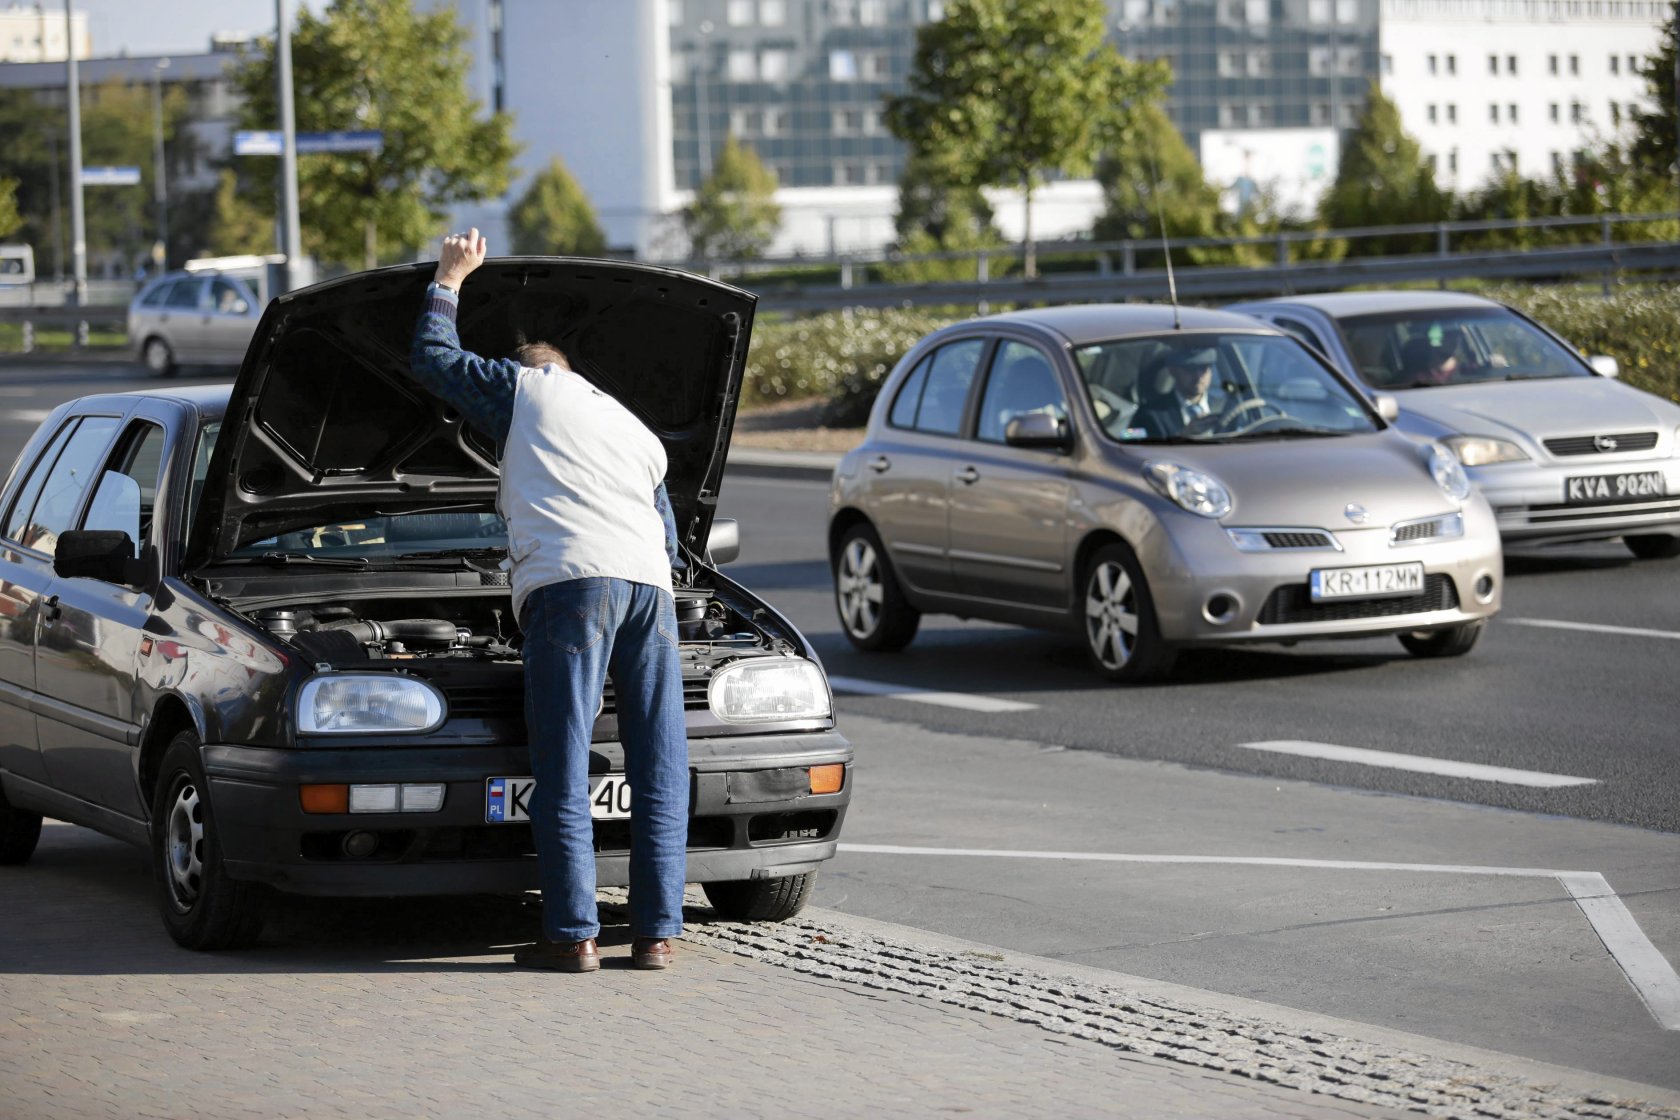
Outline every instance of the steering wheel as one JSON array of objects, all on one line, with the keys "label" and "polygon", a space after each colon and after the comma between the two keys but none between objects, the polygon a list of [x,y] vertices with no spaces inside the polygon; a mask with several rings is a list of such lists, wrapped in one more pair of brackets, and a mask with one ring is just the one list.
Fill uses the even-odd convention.
[{"label": "steering wheel", "polygon": [[[1282,408],[1261,397],[1254,397],[1243,400],[1217,418],[1215,427],[1221,432],[1228,435],[1240,435],[1252,430],[1273,419],[1285,419],[1289,416]],[[1255,418],[1239,426],[1237,419],[1247,412],[1256,412]]]}]

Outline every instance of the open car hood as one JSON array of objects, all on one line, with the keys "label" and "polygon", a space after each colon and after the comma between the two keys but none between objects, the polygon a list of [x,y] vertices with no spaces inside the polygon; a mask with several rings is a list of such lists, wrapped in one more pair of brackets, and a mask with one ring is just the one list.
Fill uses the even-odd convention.
[{"label": "open car hood", "polygon": [[[380,514],[425,510],[493,508],[499,478],[493,441],[408,377],[410,346],[435,265],[425,262],[360,273],[280,296],[269,303],[247,352],[213,453],[185,557],[188,570],[222,558],[235,548],[291,530]],[[464,348],[488,356],[503,357],[527,339],[549,341],[567,352],[578,371],[625,404],[663,441],[668,455],[667,485],[681,542],[702,553],[713,514],[746,360],[756,295],[684,272],[625,262],[570,258],[515,257],[487,260],[463,286],[458,323]]]}]

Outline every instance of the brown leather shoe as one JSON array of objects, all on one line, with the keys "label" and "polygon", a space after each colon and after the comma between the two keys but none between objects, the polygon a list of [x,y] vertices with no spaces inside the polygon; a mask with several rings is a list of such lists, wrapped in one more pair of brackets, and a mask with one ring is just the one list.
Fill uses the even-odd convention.
[{"label": "brown leather shoe", "polygon": [[543,938],[534,944],[519,947],[514,953],[514,962],[521,967],[545,969],[573,973],[591,972],[600,969],[600,957],[596,941],[592,938],[574,942],[561,941],[557,942]]},{"label": "brown leather shoe", "polygon": [[632,966],[638,969],[664,969],[670,966],[674,958],[674,946],[669,938],[638,937],[632,940]]}]

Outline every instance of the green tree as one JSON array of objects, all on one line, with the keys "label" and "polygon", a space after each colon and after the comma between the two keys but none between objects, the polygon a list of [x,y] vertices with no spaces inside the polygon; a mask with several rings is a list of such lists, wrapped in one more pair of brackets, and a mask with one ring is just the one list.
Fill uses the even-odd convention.
[{"label": "green tree", "polygon": [[951,0],[942,19],[919,28],[915,57],[905,92],[886,101],[890,130],[947,183],[969,187],[1001,186],[1021,189],[1024,200],[1024,267],[1028,276],[1037,275],[1031,214],[1034,191],[1053,173],[1084,174],[1127,118],[1132,103],[1158,86],[1160,69],[1126,62],[1106,41],[1107,4],[1102,0]]},{"label": "green tree", "polygon": [[[1332,229],[1437,222],[1449,217],[1452,198],[1438,188],[1417,141],[1403,129],[1398,111],[1373,81],[1357,126],[1344,142],[1335,181],[1320,204],[1320,216]],[[1433,238],[1399,237],[1361,238],[1350,243],[1349,252],[1363,255],[1412,252],[1433,244]]]},{"label": "green tree", "polygon": [[275,251],[275,230],[272,204],[266,212],[242,196],[239,191],[237,174],[231,167],[220,170],[212,204],[207,247],[210,255],[262,254]]},{"label": "green tree", "polygon": [[599,256],[606,249],[606,238],[587,196],[559,157],[555,157],[548,167],[536,174],[526,190],[510,210],[509,217],[513,253],[529,255],[568,255]]},{"label": "green tree", "polygon": [[22,218],[18,210],[16,194],[17,180],[8,178],[0,178],[0,238],[6,238],[22,226]]},{"label": "green tree", "polygon": [[692,256],[702,259],[744,259],[762,254],[773,238],[781,220],[781,208],[775,201],[776,178],[751,148],[741,144],[731,134],[717,157],[710,175],[700,184],[690,205],[682,211],[683,226],[690,242]]},{"label": "green tree", "polygon": [[1632,114],[1634,137],[1630,147],[1631,161],[1646,173],[1670,181],[1674,179],[1680,154],[1677,149],[1675,66],[1677,43],[1676,12],[1671,8],[1657,52],[1647,58],[1642,69],[1648,91],[1645,104],[1634,108]]},{"label": "green tree", "polygon": [[[319,16],[300,9],[291,42],[297,129],[301,131],[357,129],[382,131],[384,147],[377,153],[310,154],[298,158],[301,233],[305,249],[329,261],[375,266],[379,260],[413,252],[436,237],[451,205],[498,196],[506,189],[516,148],[507,114],[486,115],[466,88],[465,36],[451,5],[429,14],[416,13],[412,0],[333,0]],[[244,101],[241,119],[244,128],[277,128],[274,43],[270,38],[238,69],[233,80]],[[275,196],[280,159],[253,156],[240,179],[258,205]]]},{"label": "green tree", "polygon": [[[899,183],[899,208],[894,221],[898,236],[895,249],[906,257],[917,258],[931,254],[960,253],[964,256],[945,259],[905,259],[886,264],[879,268],[883,278],[889,283],[918,283],[978,279],[978,252],[1002,248],[1007,244],[995,227],[991,207],[979,187],[953,184],[942,180],[926,159],[912,155],[907,161]],[[1004,270],[992,268],[999,258],[988,255],[989,276],[1001,275]]]}]

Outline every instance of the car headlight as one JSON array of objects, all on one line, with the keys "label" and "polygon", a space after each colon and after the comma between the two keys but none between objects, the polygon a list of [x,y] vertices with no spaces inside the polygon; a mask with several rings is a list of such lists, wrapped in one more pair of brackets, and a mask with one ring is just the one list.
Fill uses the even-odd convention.
[{"label": "car headlight", "polygon": [[1223,518],[1233,509],[1230,492],[1222,482],[1210,474],[1174,463],[1162,461],[1151,461],[1144,465],[1145,478],[1161,493],[1189,512],[1212,519]]},{"label": "car headlight", "polygon": [[306,682],[300,692],[297,704],[298,730],[304,734],[328,734],[364,732],[421,732],[433,729],[442,722],[444,710],[443,696],[425,681],[396,674],[343,674],[319,675]]},{"label": "car headlight", "polygon": [[1454,454],[1438,442],[1427,445],[1427,453],[1429,470],[1436,483],[1447,496],[1455,501],[1462,501],[1468,497],[1471,491],[1471,484],[1467,475]]},{"label": "car headlight", "polygon": [[809,660],[793,657],[769,658],[746,658],[734,661],[716,672],[710,681],[708,699],[713,714],[723,721],[731,723],[757,723],[829,718],[833,711],[827,682],[820,668]]},{"label": "car headlight", "polygon": [[1529,455],[1513,442],[1492,437],[1460,435],[1447,438],[1443,441],[1456,456],[1461,464],[1468,467],[1478,467],[1492,464],[1529,460]]}]

